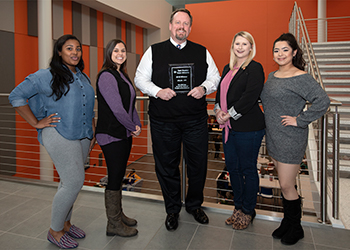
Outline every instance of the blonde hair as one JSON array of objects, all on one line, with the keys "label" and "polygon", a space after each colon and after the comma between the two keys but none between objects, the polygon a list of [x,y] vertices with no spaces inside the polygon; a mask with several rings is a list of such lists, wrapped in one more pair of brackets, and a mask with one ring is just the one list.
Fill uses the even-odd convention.
[{"label": "blonde hair", "polygon": [[252,35],[248,32],[244,31],[239,31],[241,32],[236,33],[232,41],[230,51],[230,61],[229,66],[232,71],[237,62],[237,58],[233,51],[234,43],[237,37],[240,36],[248,40],[251,45],[251,50],[249,53],[248,57],[241,67],[244,68],[252,61],[256,53],[256,48],[254,39]]}]

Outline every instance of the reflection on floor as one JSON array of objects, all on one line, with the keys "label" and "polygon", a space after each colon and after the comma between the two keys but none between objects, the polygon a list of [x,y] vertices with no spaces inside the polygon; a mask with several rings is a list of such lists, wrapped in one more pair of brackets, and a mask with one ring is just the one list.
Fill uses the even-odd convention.
[{"label": "reflection on floor", "polygon": [[[72,221],[76,225],[84,229],[87,235],[85,239],[78,240],[79,244],[78,249],[90,250],[125,249],[232,249],[314,249],[349,249],[350,241],[350,230],[333,228],[327,225],[303,223],[305,238],[292,247],[282,245],[280,241],[271,238],[271,232],[278,226],[278,222],[263,220],[257,217],[252,224],[246,230],[240,231],[233,230],[230,226],[225,225],[224,221],[230,214],[211,208],[204,208],[210,219],[208,226],[199,224],[182,208],[179,220],[179,228],[173,232],[166,231],[164,223],[165,215],[163,202],[148,199],[132,197],[124,191],[123,205],[125,214],[138,220],[137,228],[140,232],[136,237],[126,238],[117,236],[109,237],[105,235],[106,221],[103,190],[98,188],[102,192],[81,191],[75,204]],[[46,249],[59,249],[45,239],[50,223],[51,203],[57,187],[21,183],[0,179],[0,250],[33,249],[37,250]]]}]

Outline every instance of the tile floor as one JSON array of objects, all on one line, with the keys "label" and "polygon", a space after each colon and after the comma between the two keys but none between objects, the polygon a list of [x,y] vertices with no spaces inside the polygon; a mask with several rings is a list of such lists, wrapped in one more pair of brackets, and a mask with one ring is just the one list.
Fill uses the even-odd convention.
[{"label": "tile floor", "polygon": [[[236,231],[223,223],[228,214],[211,208],[204,208],[210,219],[209,225],[200,225],[183,209],[180,215],[179,228],[174,232],[168,232],[164,225],[165,213],[162,201],[139,198],[124,195],[123,202],[124,211],[129,216],[137,219],[139,234],[132,238],[114,237],[105,236],[106,219],[104,207],[104,197],[103,192],[81,191],[75,204],[72,222],[85,230],[87,237],[79,241],[79,249],[91,250],[106,249],[247,249],[349,249],[350,243],[350,230],[333,228],[330,226],[304,223],[305,238],[293,246],[285,246],[271,237],[271,232],[278,226],[278,222],[265,220],[257,218],[245,231]],[[56,187],[31,184],[0,179],[0,250],[23,249],[59,249],[45,239],[50,222],[51,203]]]}]

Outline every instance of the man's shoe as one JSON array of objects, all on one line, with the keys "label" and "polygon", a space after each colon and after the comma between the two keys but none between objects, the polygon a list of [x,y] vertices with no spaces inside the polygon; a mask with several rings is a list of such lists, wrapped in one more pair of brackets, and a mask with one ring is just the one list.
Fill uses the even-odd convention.
[{"label": "man's shoe", "polygon": [[165,225],[167,230],[172,231],[176,230],[178,226],[178,220],[179,214],[177,213],[169,213],[166,218]]},{"label": "man's shoe", "polygon": [[186,211],[194,216],[195,220],[200,223],[203,224],[207,224],[209,223],[209,219],[205,213],[202,208],[198,208],[196,209],[191,211],[187,210]]}]

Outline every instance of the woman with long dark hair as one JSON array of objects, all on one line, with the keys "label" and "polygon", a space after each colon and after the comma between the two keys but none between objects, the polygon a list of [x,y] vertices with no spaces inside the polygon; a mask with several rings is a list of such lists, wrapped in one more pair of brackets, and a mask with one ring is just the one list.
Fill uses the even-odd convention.
[{"label": "woman with long dark hair", "polygon": [[106,232],[107,236],[112,236],[117,235],[125,237],[134,236],[139,232],[130,226],[136,226],[137,221],[128,217],[123,213],[121,201],[122,195],[122,183],[125,173],[132,145],[132,137],[140,135],[141,129],[141,124],[135,107],[136,93],[133,85],[126,71],[126,61],[127,57],[125,44],[122,40],[114,39],[107,44],[103,66],[98,75],[96,87],[98,103],[98,119],[96,129],[96,138],[103,152],[107,166],[108,178],[108,183],[105,190],[105,204],[108,221]]},{"label": "woman with long dark hair", "polygon": [[84,163],[95,142],[94,135],[94,91],[87,76],[83,72],[84,64],[82,57],[82,47],[80,42],[74,35],[64,35],[57,40],[54,47],[49,69],[42,69],[29,76],[11,92],[9,99],[14,108],[30,125],[37,129],[39,142],[45,147],[53,162],[60,178],[58,190],[54,197],[52,206],[51,225],[47,237],[50,242],[63,249],[74,248],[78,246],[76,239],[84,238],[85,234],[83,230],[70,223],[73,205],[82,186],[85,178]]},{"label": "woman with long dark hair", "polygon": [[[279,228],[274,231],[272,235],[275,239],[280,239],[283,244],[290,245],[294,244],[304,237],[304,232],[301,225],[301,209],[302,203],[295,187],[296,178],[306,150],[308,135],[308,124],[324,115],[329,106],[330,101],[326,93],[313,77],[304,71],[305,63],[302,55],[302,51],[293,35],[289,33],[285,33],[275,40],[273,46],[273,59],[279,66],[278,70],[270,73],[267,81],[264,86],[261,96],[265,115],[266,129],[266,141],[268,154],[271,156],[278,173],[278,177],[283,197],[284,217]],[[304,111],[307,100],[311,105]]]},{"label": "woman with long dark hair", "polygon": [[233,198],[235,207],[233,213],[225,222],[228,225],[232,225],[233,229],[241,230],[247,228],[254,218],[256,214],[255,209],[259,187],[259,179],[256,166],[259,150],[265,131],[265,127],[264,116],[259,106],[258,102],[264,83],[264,72],[261,64],[253,60],[256,53],[256,46],[252,35],[244,30],[236,34],[233,39],[230,50],[230,63],[224,67],[220,83],[217,92],[214,111],[215,111],[217,120],[223,130],[223,144],[226,166],[229,173],[231,184],[233,191]]}]

